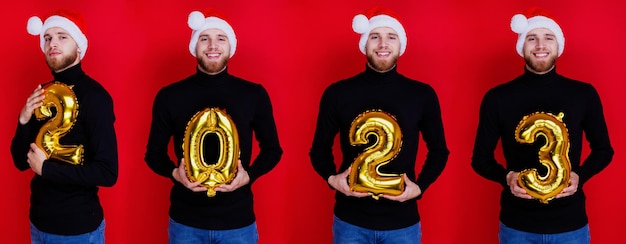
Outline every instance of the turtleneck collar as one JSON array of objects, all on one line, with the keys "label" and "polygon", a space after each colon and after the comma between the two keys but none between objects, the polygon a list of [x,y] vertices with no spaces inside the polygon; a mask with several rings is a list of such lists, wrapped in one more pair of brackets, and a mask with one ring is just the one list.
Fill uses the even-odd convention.
[{"label": "turtleneck collar", "polygon": [[534,73],[531,71],[525,66],[524,71],[524,73],[521,78],[526,82],[529,84],[538,84],[536,85],[546,84],[552,82],[556,80],[558,76],[557,71],[556,73],[557,68],[556,66],[554,67],[548,72],[544,74],[538,74]]},{"label": "turtleneck collar", "polygon": [[82,70],[81,63],[79,63],[62,71],[57,73],[53,71],[52,72],[55,81],[59,81],[67,84],[70,85],[74,84],[83,78],[85,75],[84,71]]},{"label": "turtleneck collar", "polygon": [[204,81],[205,79],[212,80],[217,80],[222,79],[222,78],[227,76],[228,74],[228,67],[226,67],[220,72],[216,74],[208,74],[200,70],[199,67],[196,66],[196,75],[200,76]]},{"label": "turtleneck collar", "polygon": [[391,69],[385,72],[381,72],[377,71],[370,67],[370,65],[366,64],[366,69],[364,73],[366,78],[371,81],[376,82],[382,82],[393,78],[397,76],[398,74],[397,69],[397,65],[396,65]]}]

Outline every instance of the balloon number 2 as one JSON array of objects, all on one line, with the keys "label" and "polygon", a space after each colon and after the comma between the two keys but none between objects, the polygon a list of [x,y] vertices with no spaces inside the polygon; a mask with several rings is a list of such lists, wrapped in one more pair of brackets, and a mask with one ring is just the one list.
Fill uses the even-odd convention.
[{"label": "balloon number 2", "polygon": [[546,204],[565,188],[569,183],[569,178],[571,167],[568,154],[569,150],[569,137],[567,129],[563,121],[564,113],[559,113],[557,117],[549,113],[538,112],[524,117],[517,127],[515,133],[517,141],[521,143],[533,143],[538,136],[544,136],[547,142],[540,148],[539,155],[539,160],[541,164],[547,168],[547,174],[543,176],[538,174],[536,169],[527,169],[522,171],[519,175],[518,180],[518,184],[527,191],[528,194]]},{"label": "balloon number 2", "polygon": [[404,190],[404,180],[402,174],[397,174],[381,173],[379,170],[380,167],[387,164],[396,157],[401,148],[402,142],[402,134],[399,125],[393,116],[381,111],[366,111],[355,118],[351,125],[349,134],[351,145],[366,145],[369,141],[368,137],[372,135],[376,137],[375,143],[365,149],[362,153],[357,156],[352,164],[348,180],[351,191],[359,192],[367,192],[371,193],[373,198],[378,200],[381,194],[400,195]]},{"label": "balloon number 2", "polygon": [[45,153],[47,158],[51,158],[74,165],[82,164],[83,160],[82,156],[85,148],[81,145],[61,145],[59,141],[61,137],[67,134],[71,129],[75,123],[78,112],[78,105],[76,97],[71,87],[59,82],[54,82],[44,86],[44,94],[43,105],[34,111],[35,117],[39,120],[43,120],[47,118],[51,118],[40,128],[35,140],[35,144]]},{"label": "balloon number 2", "polygon": [[[231,182],[235,177],[237,169],[237,163],[239,155],[239,139],[237,130],[234,123],[225,111],[217,108],[208,108],[195,114],[187,125],[184,137],[183,147],[184,161],[188,178],[193,182],[202,182],[201,185],[208,188],[207,196],[212,197],[216,195],[215,187]],[[216,134],[220,145],[219,156],[215,164],[209,164],[205,162],[204,151],[204,145],[205,137],[209,134]]]}]

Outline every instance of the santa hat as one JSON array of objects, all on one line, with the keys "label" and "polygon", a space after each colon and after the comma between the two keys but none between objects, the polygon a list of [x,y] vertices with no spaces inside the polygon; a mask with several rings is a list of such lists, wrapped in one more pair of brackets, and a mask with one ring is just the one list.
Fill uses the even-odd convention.
[{"label": "santa hat", "polygon": [[510,24],[511,28],[514,32],[519,34],[516,46],[516,49],[519,55],[523,57],[523,53],[522,51],[527,33],[532,30],[538,28],[546,28],[554,33],[558,44],[558,57],[563,53],[565,40],[562,30],[551,14],[544,10],[539,8],[534,7],[529,9],[528,9],[521,14],[517,14],[513,16]]},{"label": "santa hat", "polygon": [[230,47],[230,58],[234,55],[236,48],[237,40],[233,29],[229,23],[228,19],[225,15],[220,12],[216,10],[211,8],[207,8],[202,11],[194,11],[189,14],[188,19],[188,26],[193,30],[189,46],[189,50],[194,57],[196,56],[196,46],[200,33],[208,29],[216,28],[222,30],[227,36],[229,41]]},{"label": "santa hat", "polygon": [[362,53],[365,54],[365,47],[370,31],[378,27],[387,27],[391,28],[397,32],[400,42],[400,56],[404,53],[406,49],[407,40],[406,33],[396,14],[386,8],[380,7],[372,7],[364,12],[355,16],[352,23],[352,27],[355,32],[361,35],[359,43],[359,47]]},{"label": "santa hat", "polygon": [[65,30],[74,40],[81,51],[80,54],[80,59],[82,60],[87,51],[88,41],[84,33],[85,29],[84,19],[82,15],[77,12],[65,9],[58,9],[47,15],[44,22],[38,16],[33,16],[28,19],[27,28],[28,33],[32,35],[40,35],[40,44],[41,50],[45,52],[45,46],[44,33],[50,28],[59,27]]}]

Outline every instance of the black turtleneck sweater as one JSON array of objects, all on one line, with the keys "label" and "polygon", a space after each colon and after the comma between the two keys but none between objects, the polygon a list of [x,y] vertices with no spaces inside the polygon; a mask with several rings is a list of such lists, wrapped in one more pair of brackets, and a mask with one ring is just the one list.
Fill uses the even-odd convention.
[{"label": "black turtleneck sweater", "polygon": [[[351,78],[334,83],[325,90],[321,99],[316,129],[310,155],[313,167],[326,182],[331,175],[345,171],[353,162],[357,155],[364,150],[365,146],[351,146],[349,140],[349,129],[353,120],[360,114],[368,110],[381,110],[395,116],[403,135],[401,150],[392,161],[380,168],[383,173],[404,173],[425,192],[442,172],[445,166],[449,152],[446,145],[441,117],[440,106],[435,91],[428,85],[405,77],[397,72],[396,68],[384,73],[375,72],[368,65],[365,71]],[[369,229],[382,230],[400,229],[418,223],[420,219],[418,212],[416,199],[404,202],[398,202],[381,198],[377,200],[370,197],[359,198],[346,196],[337,191],[335,195],[336,202],[334,212],[337,217],[349,223]],[[420,132],[429,152],[418,176],[416,177],[415,166]],[[332,152],[333,142],[338,132],[343,158],[337,172]]]},{"label": "black turtleneck sweater", "polygon": [[[42,176],[35,174],[31,182],[31,193],[30,220],[39,230],[50,233],[65,235],[73,235],[91,232],[99,226],[103,219],[103,210],[98,197],[98,186],[111,186],[115,184],[118,174],[118,158],[116,136],[114,126],[115,119],[112,98],[100,84],[85,74],[80,63],[59,73],[53,73],[54,80],[72,86],[78,102],[78,114],[74,125],[70,131],[59,140],[61,145],[84,145],[83,165],[73,165],[51,159],[45,160],[42,169]],[[27,154],[41,127],[47,121],[38,121],[33,115],[31,119],[25,126],[18,123],[16,132],[11,145],[11,151],[15,166],[22,171],[31,168],[27,162]]]},{"label": "black turtleneck sweater", "polygon": [[[484,96],[480,109],[479,121],[471,165],[478,174],[490,180],[500,183],[504,188],[501,194],[501,206],[500,219],[502,223],[511,228],[532,233],[559,233],[574,230],[585,226],[588,222],[585,207],[585,197],[582,185],[609,164],[614,153],[611,146],[600,99],[594,87],[590,84],[569,79],[558,74],[556,68],[545,74],[539,75],[526,70],[524,74],[511,81],[491,89]],[[538,159],[538,150],[546,141],[542,138],[532,145],[518,143],[515,139],[515,128],[524,116],[536,112],[548,112],[554,114],[564,113],[563,120],[568,130],[570,143],[569,157],[573,171],[580,177],[578,190],[573,196],[551,200],[547,205],[533,199],[529,200],[512,196],[506,181],[506,174],[511,171],[519,171],[530,168],[536,168],[543,171]],[[494,151],[500,139],[506,164],[499,164],[494,157]],[[584,136],[588,140],[591,152],[581,165],[581,154]]]},{"label": "black turtleneck sweater", "polygon": [[[159,175],[170,178],[174,183],[171,190],[169,215],[175,221],[188,226],[204,229],[217,230],[240,228],[252,224],[255,220],[253,209],[253,196],[250,185],[261,176],[267,173],[276,166],[282,155],[269,96],[261,85],[249,82],[231,75],[225,70],[216,75],[208,75],[196,69],[196,73],[185,79],[162,88],[156,96],[153,106],[151,127],[145,160],[150,168]],[[172,173],[177,164],[168,155],[168,145],[172,136],[177,163],[183,158],[182,145],[187,124],[195,113],[209,107],[223,108],[231,117],[238,131],[240,147],[240,161],[250,177],[250,183],[232,192],[219,192],[213,197],[207,197],[206,192],[193,192],[172,178]],[[251,158],[253,143],[253,133],[258,143],[260,151],[252,164]],[[220,146],[205,146],[206,150]],[[208,139],[207,144],[212,143]]]}]

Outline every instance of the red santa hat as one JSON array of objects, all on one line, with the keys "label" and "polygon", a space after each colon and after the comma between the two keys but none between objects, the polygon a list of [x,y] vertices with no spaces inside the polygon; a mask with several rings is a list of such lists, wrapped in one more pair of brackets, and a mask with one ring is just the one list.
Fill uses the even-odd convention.
[{"label": "red santa hat", "polygon": [[214,28],[222,30],[227,36],[229,41],[230,47],[230,58],[235,54],[237,41],[234,31],[232,27],[229,23],[230,22],[226,16],[220,12],[211,8],[207,8],[201,11],[194,11],[189,14],[188,19],[188,26],[193,30],[189,46],[189,50],[194,57],[196,56],[196,47],[199,35],[205,30]]},{"label": "red santa hat", "polygon": [[545,10],[535,7],[528,9],[521,14],[517,14],[513,16],[510,25],[513,32],[519,34],[516,45],[516,49],[519,55],[523,57],[523,53],[522,51],[527,33],[532,30],[538,28],[546,28],[554,33],[558,44],[558,57],[563,53],[565,41],[563,33],[560,27],[551,14]]},{"label": "red santa hat", "polygon": [[360,14],[356,15],[353,19],[352,27],[355,32],[362,35],[359,42],[359,47],[362,53],[365,54],[365,47],[370,31],[378,27],[387,27],[391,28],[397,32],[400,42],[400,56],[404,53],[406,49],[407,40],[406,33],[396,14],[385,8],[376,6],[371,8]]},{"label": "red santa hat", "polygon": [[40,44],[41,50],[45,52],[45,46],[44,33],[50,28],[55,27],[59,27],[65,30],[74,40],[81,51],[80,54],[80,59],[82,60],[87,51],[88,41],[85,35],[85,24],[83,16],[79,13],[71,10],[63,9],[59,9],[52,12],[46,16],[45,21],[42,22],[42,19],[36,16],[33,16],[28,19],[27,28],[28,33],[32,35],[40,35]]}]

